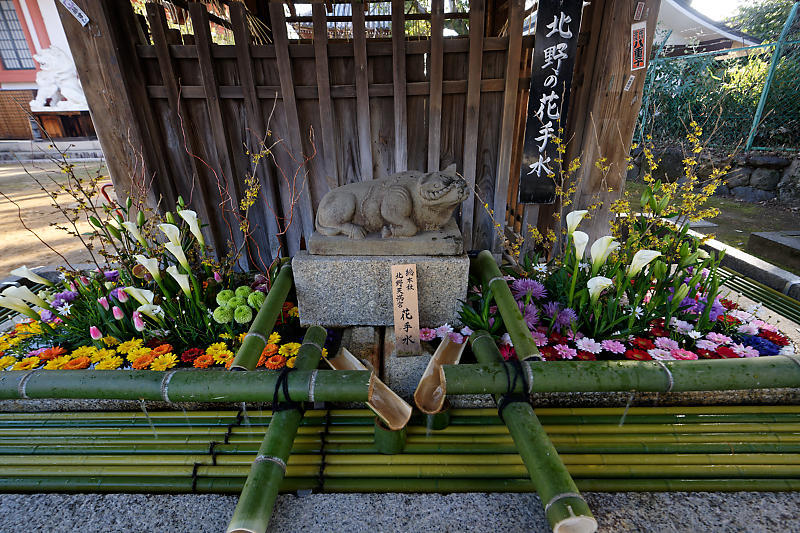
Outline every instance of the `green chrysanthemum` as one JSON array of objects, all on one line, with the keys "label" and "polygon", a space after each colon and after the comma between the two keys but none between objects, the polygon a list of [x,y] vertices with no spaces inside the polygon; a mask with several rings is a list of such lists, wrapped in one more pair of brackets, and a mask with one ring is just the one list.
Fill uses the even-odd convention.
[{"label": "green chrysanthemum", "polygon": [[239,307],[248,304],[245,298],[234,296],[228,300],[225,304],[229,309],[235,309]]},{"label": "green chrysanthemum", "polygon": [[233,291],[228,289],[224,289],[218,293],[216,297],[216,301],[218,305],[223,306],[235,295]]},{"label": "green chrysanthemum", "polygon": [[240,286],[236,288],[235,292],[235,296],[246,299],[248,296],[252,291],[252,289],[248,286]]},{"label": "green chrysanthemum", "polygon": [[259,291],[255,291],[250,294],[247,298],[247,303],[253,308],[257,310],[261,308],[266,298],[265,294]]},{"label": "green chrysanthemum", "polygon": [[218,323],[221,324],[229,323],[233,318],[233,310],[225,306],[220,306],[214,310],[213,315],[214,320]]},{"label": "green chrysanthemum", "polygon": [[252,321],[253,317],[253,313],[251,308],[247,305],[243,305],[236,308],[234,312],[234,318],[237,323],[242,324],[246,324]]}]

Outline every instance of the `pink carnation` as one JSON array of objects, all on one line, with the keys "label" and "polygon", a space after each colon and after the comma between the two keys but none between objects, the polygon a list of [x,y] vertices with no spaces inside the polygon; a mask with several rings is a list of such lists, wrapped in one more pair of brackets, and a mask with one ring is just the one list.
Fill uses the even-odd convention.
[{"label": "pink carnation", "polygon": [[681,360],[694,360],[698,359],[698,355],[688,350],[684,349],[675,349],[670,352],[670,355],[676,359]]},{"label": "pink carnation", "polygon": [[755,348],[741,344],[733,344],[731,347],[736,354],[740,357],[759,357],[760,354]]},{"label": "pink carnation", "polygon": [[656,347],[665,350],[670,351],[679,349],[680,345],[675,341],[666,337],[657,337],[654,343]]},{"label": "pink carnation", "polygon": [[537,347],[547,346],[548,342],[548,338],[546,334],[542,332],[538,331],[531,331],[531,335]]},{"label": "pink carnation", "polygon": [[420,340],[425,341],[430,341],[436,338],[436,331],[430,328],[420,328]]},{"label": "pink carnation", "polygon": [[706,336],[707,339],[718,344],[729,344],[732,340],[731,338],[725,335],[715,332],[709,332]]},{"label": "pink carnation", "polygon": [[707,350],[712,352],[716,350],[719,346],[718,344],[709,340],[705,339],[701,339],[696,342],[696,349],[702,349]]},{"label": "pink carnation", "polygon": [[624,354],[626,350],[625,345],[619,341],[611,340],[605,340],[601,342],[602,348],[607,351],[611,353],[618,354]]},{"label": "pink carnation", "polygon": [[558,344],[554,346],[554,348],[559,356],[563,359],[573,359],[577,355],[577,351],[563,344]]},{"label": "pink carnation", "polygon": [[648,355],[650,355],[652,359],[657,360],[673,360],[674,358],[669,350],[657,348],[652,349],[647,350]]}]

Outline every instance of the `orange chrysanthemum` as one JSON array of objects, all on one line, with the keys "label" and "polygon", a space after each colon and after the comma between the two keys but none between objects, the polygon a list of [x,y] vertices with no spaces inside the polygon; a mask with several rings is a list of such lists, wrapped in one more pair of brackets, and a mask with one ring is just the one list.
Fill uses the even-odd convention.
[{"label": "orange chrysanthemum", "polygon": [[171,344],[161,344],[152,350],[152,352],[156,357],[170,352],[174,349],[173,348]]},{"label": "orange chrysanthemum", "polygon": [[265,366],[267,360],[276,354],[279,350],[279,346],[275,344],[267,344],[263,350],[258,362],[257,366]]},{"label": "orange chrysanthemum", "polygon": [[49,361],[54,359],[67,353],[65,349],[59,346],[48,348],[48,349],[39,354],[40,360],[45,361]]},{"label": "orange chrysanthemum", "polygon": [[286,363],[286,359],[283,355],[279,354],[274,354],[273,356],[269,357],[265,363],[265,367],[272,370],[276,370],[284,367]]},{"label": "orange chrysanthemum", "polygon": [[207,354],[203,354],[196,358],[193,365],[196,368],[207,368],[213,364],[214,360],[212,356]]},{"label": "orange chrysanthemum", "polygon": [[65,363],[61,368],[67,370],[75,370],[88,368],[91,363],[90,358],[86,356],[82,356],[71,360]]},{"label": "orange chrysanthemum", "polygon": [[153,351],[149,352],[136,357],[131,363],[133,368],[139,370],[147,369],[155,358],[156,357],[153,353]]}]

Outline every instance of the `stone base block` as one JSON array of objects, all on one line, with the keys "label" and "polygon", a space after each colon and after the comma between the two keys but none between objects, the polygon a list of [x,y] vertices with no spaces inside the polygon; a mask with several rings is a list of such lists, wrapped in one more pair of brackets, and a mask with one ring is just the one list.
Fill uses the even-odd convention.
[{"label": "stone base block", "polygon": [[460,300],[466,299],[468,280],[469,259],[466,255],[450,256],[320,256],[301,251],[294,258],[292,262],[301,325],[306,326],[313,324],[334,327],[357,325],[380,325],[393,326],[391,266],[397,264],[417,264],[420,322],[420,327],[433,327],[456,320],[461,306]]},{"label": "stone base block", "polygon": [[363,239],[357,240],[351,239],[343,235],[327,236],[314,232],[308,243],[308,252],[313,255],[363,256],[398,255],[421,255],[444,256],[459,255],[463,253],[463,238],[455,220],[451,218],[440,230],[421,232],[412,237],[401,238],[382,238],[380,233],[369,234]]}]

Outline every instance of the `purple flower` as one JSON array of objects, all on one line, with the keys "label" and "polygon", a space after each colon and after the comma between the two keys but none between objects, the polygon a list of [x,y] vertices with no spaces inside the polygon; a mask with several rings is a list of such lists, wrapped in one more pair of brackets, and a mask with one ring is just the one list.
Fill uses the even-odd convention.
[{"label": "purple flower", "polygon": [[550,318],[557,314],[561,308],[560,302],[552,301],[544,304],[543,309],[544,313]]},{"label": "purple flower", "polygon": [[535,331],[531,331],[531,335],[537,347],[547,346],[548,342],[548,338],[546,334],[537,330],[533,330]]},{"label": "purple flower", "polygon": [[512,284],[511,289],[516,299],[524,299],[529,293],[533,299],[541,299],[547,297],[547,291],[543,284],[535,280],[523,278],[514,281]]},{"label": "purple flower", "polygon": [[566,308],[560,311],[556,319],[557,324],[562,327],[566,327],[573,323],[578,318],[576,312],[570,308]]},{"label": "purple flower", "polygon": [[428,328],[420,328],[420,340],[425,341],[430,341],[436,338],[436,333],[434,329]]},{"label": "purple flower", "polygon": [[712,352],[716,350],[719,346],[718,344],[709,340],[705,339],[697,340],[695,345],[697,349],[707,350]]},{"label": "purple flower", "polygon": [[72,302],[78,297],[78,293],[75,291],[65,291],[56,294],[54,298],[60,299],[65,302]]},{"label": "purple flower", "polygon": [[726,336],[726,335],[715,332],[709,332],[706,336],[707,339],[715,343],[720,344],[727,344],[732,341],[731,337]]},{"label": "purple flower", "polygon": [[28,357],[38,356],[49,348],[43,348],[33,350],[28,353]]},{"label": "purple flower", "polygon": [[473,334],[473,330],[467,326],[464,326],[460,331],[461,335],[463,335],[464,337],[468,337]]},{"label": "purple flower", "polygon": [[537,307],[532,303],[525,307],[523,316],[527,326],[529,329],[533,329],[539,322],[539,315]]},{"label": "purple flower", "polygon": [[717,321],[718,317],[724,314],[725,310],[724,306],[720,303],[719,299],[715,299],[712,304],[711,309],[709,313],[709,320],[713,322]]},{"label": "purple flower", "polygon": [[436,336],[443,339],[443,338],[447,336],[451,333],[453,332],[453,327],[446,323],[441,326],[440,326],[435,330]]},{"label": "purple flower", "polygon": [[655,339],[655,346],[658,348],[669,351],[680,349],[680,345],[675,341],[669,338],[665,337],[659,337]]},{"label": "purple flower", "polygon": [[40,315],[43,321],[48,322],[52,322],[55,317],[55,315],[49,310],[43,310]]},{"label": "purple flower", "polygon": [[455,332],[451,332],[449,335],[451,342],[458,344],[462,344],[464,341],[464,336],[459,333]]},{"label": "purple flower", "polygon": [[119,272],[116,270],[110,270],[104,272],[104,276],[106,280],[107,281],[112,282],[116,282],[119,278]]}]

